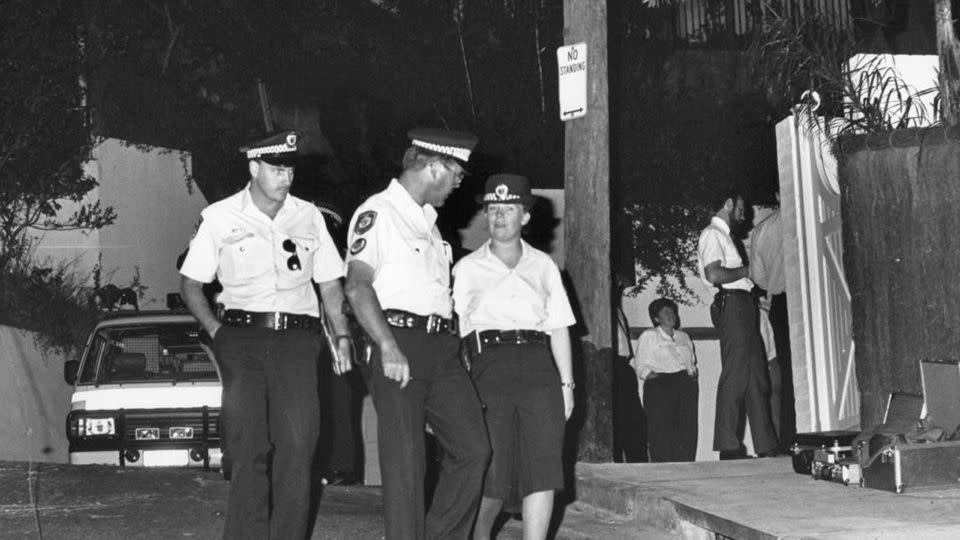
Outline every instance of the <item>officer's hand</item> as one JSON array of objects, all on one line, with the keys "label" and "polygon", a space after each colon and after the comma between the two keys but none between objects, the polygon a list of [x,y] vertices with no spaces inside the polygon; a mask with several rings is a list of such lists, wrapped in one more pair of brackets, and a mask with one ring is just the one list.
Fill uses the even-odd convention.
[{"label": "officer's hand", "polygon": [[223,325],[224,324],[220,323],[215,326],[212,331],[207,332],[209,336],[210,342],[211,345],[217,333]]},{"label": "officer's hand", "polygon": [[341,375],[351,370],[352,368],[352,345],[351,340],[337,338],[337,357],[334,359],[333,370],[336,375]]},{"label": "officer's hand", "polygon": [[564,386],[566,387],[562,387],[562,392],[564,405],[564,409],[565,419],[568,420],[571,416],[574,406],[574,389]]},{"label": "officer's hand", "polygon": [[405,388],[410,379],[409,363],[405,356],[394,343],[389,345],[380,347],[381,357],[381,361],[383,368],[384,376],[389,379],[394,380],[400,383],[401,388]]}]

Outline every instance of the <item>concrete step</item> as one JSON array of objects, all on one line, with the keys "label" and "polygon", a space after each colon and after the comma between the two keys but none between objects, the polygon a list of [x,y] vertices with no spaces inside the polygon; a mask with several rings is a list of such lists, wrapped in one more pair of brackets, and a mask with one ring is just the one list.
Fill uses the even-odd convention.
[{"label": "concrete step", "polygon": [[805,539],[862,540],[870,539],[897,540],[960,538],[960,488],[915,491],[901,494],[814,479],[809,475],[796,474],[788,457],[732,461],[658,464],[577,464],[577,504],[588,505],[614,517],[624,526],[647,527],[687,539],[726,537],[741,540]]}]

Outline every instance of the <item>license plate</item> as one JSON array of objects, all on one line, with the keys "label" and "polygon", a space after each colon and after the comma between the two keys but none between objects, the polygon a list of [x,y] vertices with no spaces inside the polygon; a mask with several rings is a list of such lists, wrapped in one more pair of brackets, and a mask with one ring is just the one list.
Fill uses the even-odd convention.
[{"label": "license plate", "polygon": [[189,462],[188,450],[147,450],[143,452],[143,466],[148,467],[177,466],[187,466]]}]

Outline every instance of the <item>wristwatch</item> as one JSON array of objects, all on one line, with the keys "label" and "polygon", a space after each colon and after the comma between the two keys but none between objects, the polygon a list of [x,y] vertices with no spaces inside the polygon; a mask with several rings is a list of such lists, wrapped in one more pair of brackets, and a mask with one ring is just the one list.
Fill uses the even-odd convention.
[{"label": "wristwatch", "polygon": [[574,390],[576,386],[574,382],[570,381],[572,382],[561,382],[561,387],[569,388]]}]

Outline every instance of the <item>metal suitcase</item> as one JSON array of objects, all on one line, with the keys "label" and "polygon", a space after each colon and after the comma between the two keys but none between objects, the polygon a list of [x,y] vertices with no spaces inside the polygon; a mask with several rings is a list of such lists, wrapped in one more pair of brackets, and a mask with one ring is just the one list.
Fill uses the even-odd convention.
[{"label": "metal suitcase", "polygon": [[859,461],[863,465],[861,485],[868,487],[901,493],[906,490],[952,486],[960,481],[960,440],[947,440],[935,442],[908,442],[904,435],[916,431],[917,422],[923,415],[927,426],[939,426],[948,435],[953,434],[960,422],[960,362],[924,360],[919,362],[924,396],[904,394],[892,394],[888,403],[885,420],[885,433],[873,435],[869,440],[860,441],[857,449]]},{"label": "metal suitcase", "polygon": [[[866,487],[901,493],[908,490],[943,487],[953,485],[960,481],[960,441],[948,441],[928,443],[909,443],[900,441],[891,443],[887,437],[876,434],[869,443],[870,451],[873,461],[863,468],[861,484]],[[867,443],[863,441],[858,449],[862,452]]]},{"label": "metal suitcase", "polygon": [[791,451],[794,471],[800,474],[811,474],[815,455],[816,450],[825,450],[835,453],[840,457],[851,457],[853,453],[851,445],[858,432],[854,431],[826,431],[822,432],[799,433],[794,436]]}]

